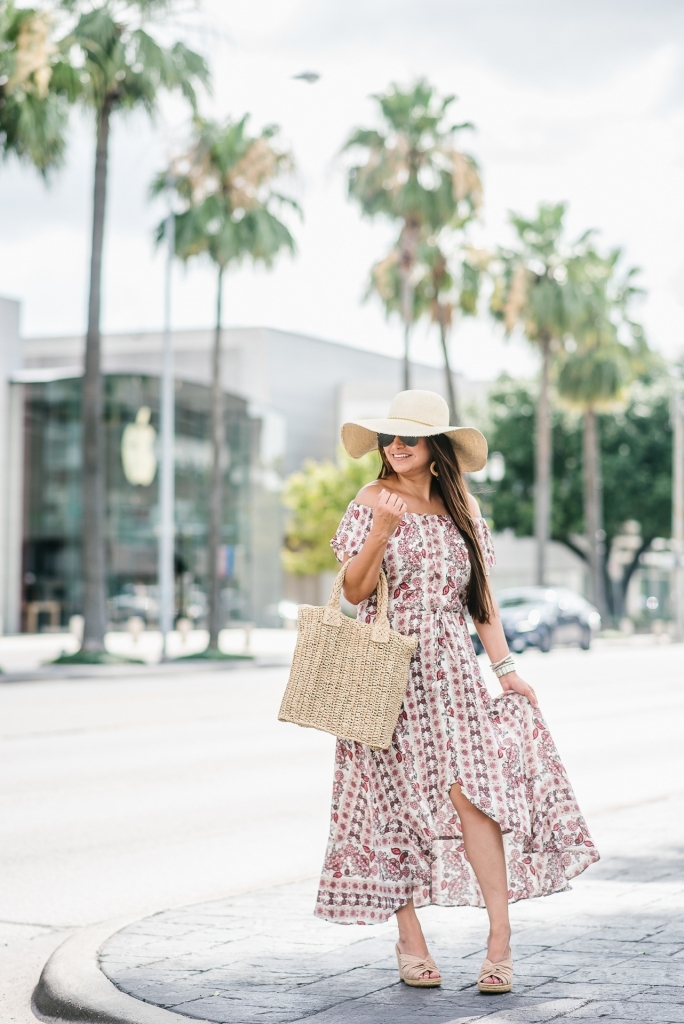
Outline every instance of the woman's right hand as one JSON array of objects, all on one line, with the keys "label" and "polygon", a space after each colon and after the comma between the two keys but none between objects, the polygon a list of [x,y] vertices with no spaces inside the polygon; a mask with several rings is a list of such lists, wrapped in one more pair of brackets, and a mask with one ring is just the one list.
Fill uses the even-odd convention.
[{"label": "woman's right hand", "polygon": [[382,536],[386,543],[396,530],[407,510],[407,505],[399,496],[383,488],[373,509],[373,522],[371,531]]},{"label": "woman's right hand", "polygon": [[353,605],[367,599],[376,589],[388,541],[397,528],[407,510],[407,504],[398,496],[383,488],[377,495],[377,485],[369,485],[357,495],[357,500],[364,504],[364,498],[373,511],[373,517],[370,532],[357,554],[352,558],[344,582],[344,594]]}]

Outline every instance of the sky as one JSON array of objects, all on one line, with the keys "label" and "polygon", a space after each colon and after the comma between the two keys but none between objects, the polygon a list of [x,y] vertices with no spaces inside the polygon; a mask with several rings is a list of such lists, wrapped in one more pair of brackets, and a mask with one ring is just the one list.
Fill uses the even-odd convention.
[{"label": "sky", "polygon": [[[596,227],[601,245],[624,248],[625,264],[638,266],[647,296],[638,310],[651,344],[672,358],[684,349],[684,4],[677,0],[347,0],[207,0],[163,31],[182,35],[209,58],[214,78],[213,96],[202,96],[202,112],[222,118],[250,113],[254,130],[275,122],[297,162],[297,174],[288,186],[303,208],[303,219],[290,222],[299,247],[296,257],[282,256],[271,271],[244,267],[228,275],[224,293],[224,326],[265,325],[399,355],[402,326],[386,319],[376,300],[363,301],[371,265],[385,254],[396,233],[390,224],[365,220],[346,196],[345,164],[339,150],[354,127],[378,124],[374,94],[425,75],[442,94],[455,93],[454,118],[476,125],[459,140],[483,167],[484,209],[473,240],[489,247],[510,242],[509,210],[531,215],[539,201],[568,201],[568,236]],[[83,114],[73,113],[67,163],[47,189],[33,171],[10,162],[0,166],[0,294],[21,299],[23,332],[28,336],[82,332],[85,325],[93,155],[93,127]],[[188,138],[188,114],[179,99],[166,100],[154,125],[143,116],[117,117],[113,127],[105,245],[103,327],[107,331],[159,329],[163,313],[163,256],[153,245],[154,228],[164,214],[163,205],[149,200],[149,182]],[[455,325],[450,344],[454,368],[474,379],[493,379],[502,371],[528,376],[535,371],[536,357],[521,337],[507,340],[484,315]],[[216,285],[212,267],[199,261],[174,270],[173,319],[178,328],[206,327],[213,322]],[[427,325],[414,330],[412,357],[436,364],[440,360],[436,329]],[[292,77],[310,69],[321,76],[313,85]]]}]

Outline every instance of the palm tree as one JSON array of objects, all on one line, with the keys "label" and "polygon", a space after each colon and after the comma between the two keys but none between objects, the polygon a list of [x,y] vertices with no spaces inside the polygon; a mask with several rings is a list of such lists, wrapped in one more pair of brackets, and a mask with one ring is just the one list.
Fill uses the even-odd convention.
[{"label": "palm tree", "polygon": [[531,344],[537,348],[541,357],[541,376],[537,406],[535,449],[535,501],[536,581],[542,586],[546,581],[546,554],[550,533],[551,509],[551,461],[552,457],[550,403],[552,361],[554,356],[562,352],[565,342],[587,301],[587,282],[582,275],[591,249],[591,233],[586,233],[570,245],[564,239],[565,203],[554,205],[540,205],[533,220],[511,213],[511,222],[517,235],[516,248],[499,250],[491,265],[494,286],[489,309],[495,318],[503,322],[507,335],[519,326]]},{"label": "palm tree", "polygon": [[[364,299],[376,295],[383,304],[387,320],[396,315],[406,324],[406,304],[409,300],[411,305],[409,319],[410,324],[415,323],[427,310],[425,291],[420,285],[424,274],[423,268],[414,260],[409,284],[410,288],[406,291],[406,281],[402,271],[401,238],[389,251],[386,255],[372,266]],[[404,382],[406,385],[407,362],[405,357],[404,368]]]},{"label": "palm tree", "polygon": [[637,269],[631,268],[622,279],[616,279],[616,268],[622,252],[617,248],[604,259],[592,259],[588,274],[593,286],[591,298],[575,326],[572,350],[563,361],[558,375],[557,390],[565,403],[579,410],[583,417],[583,462],[584,516],[587,558],[590,572],[591,597],[604,618],[609,614],[605,583],[605,550],[603,524],[602,480],[598,415],[616,408],[623,402],[628,386],[637,374],[646,370],[649,362],[649,353],[641,327],[630,318],[628,308],[635,296],[642,292],[632,284]]},{"label": "palm tree", "polygon": [[420,251],[419,260],[424,269],[424,274],[418,287],[423,291],[432,321],[438,325],[444,364],[446,391],[450,409],[450,422],[456,424],[460,422],[459,410],[449,352],[448,337],[455,315],[476,316],[482,270],[486,265],[486,256],[465,246],[462,240],[452,248],[450,256],[445,253],[445,246],[436,236],[429,236]]},{"label": "palm tree", "polygon": [[[274,206],[288,205],[299,211],[295,201],[274,190],[274,180],[293,170],[292,157],[273,142],[279,129],[272,125],[255,136],[247,131],[248,114],[240,120],[223,123],[197,118],[191,147],[155,180],[152,193],[158,194],[172,186],[184,208],[175,216],[175,252],[184,261],[201,254],[208,256],[217,270],[217,293],[212,368],[212,388],[211,403],[213,449],[208,550],[209,562],[209,653],[218,651],[219,632],[222,627],[218,562],[223,516],[223,475],[225,444],[225,424],[221,365],[222,299],[224,275],[227,269],[238,265],[246,259],[270,267],[281,250],[295,251],[295,243],[289,228],[275,215]],[[163,222],[157,230],[158,240],[164,236]]]},{"label": "palm tree", "polygon": [[52,76],[51,59],[55,48],[51,41],[51,23],[48,14],[33,8],[19,8],[11,2],[0,6],[0,153],[6,158],[11,154],[33,165],[44,178],[62,163],[65,141],[67,110],[65,100],[50,89]]},{"label": "palm tree", "polygon": [[[445,392],[450,410],[450,422],[459,423],[458,405],[449,353],[448,336],[455,314],[472,315],[476,314],[481,273],[484,266],[482,255],[461,245],[455,245],[450,259],[445,253],[445,244],[434,233],[420,239],[416,255],[411,282],[411,322],[415,323],[425,315],[438,325],[444,362],[445,380]],[[403,283],[400,271],[401,263],[400,243],[398,242],[385,257],[373,266],[366,297],[374,293],[380,297],[388,317],[394,314],[403,314]]]},{"label": "palm tree", "polygon": [[401,286],[401,310],[404,327],[404,388],[410,388],[409,341],[414,309],[414,270],[421,236],[448,226],[462,227],[475,216],[481,204],[482,190],[478,169],[474,159],[455,148],[455,137],[460,130],[473,127],[468,123],[446,125],[444,121],[455,96],[440,99],[432,86],[422,78],[407,91],[402,91],[395,83],[387,93],[376,95],[383,121],[383,129],[356,129],[344,145],[343,151],[361,151],[361,161],[349,169],[348,191],[351,198],[358,202],[364,214],[372,218],[380,216],[400,225],[398,270]]},{"label": "palm tree", "polygon": [[196,103],[195,86],[208,83],[209,73],[204,59],[180,42],[163,48],[148,31],[148,20],[156,13],[168,13],[169,3],[159,0],[62,0],[62,6],[75,16],[73,26],[58,45],[60,58],[53,65],[54,88],[65,92],[72,101],[80,103],[95,116],[96,141],[89,295],[82,405],[83,451],[83,512],[84,628],[82,652],[93,657],[104,651],[106,581],[105,566],[105,490],[103,448],[103,389],[101,369],[101,277],[111,118],[116,113],[141,109],[153,117],[162,91],[179,90],[194,110]]}]

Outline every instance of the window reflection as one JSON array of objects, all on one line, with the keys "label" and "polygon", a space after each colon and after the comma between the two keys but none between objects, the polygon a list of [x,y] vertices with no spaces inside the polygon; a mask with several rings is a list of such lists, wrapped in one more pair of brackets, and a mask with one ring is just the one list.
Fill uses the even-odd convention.
[{"label": "window reflection", "polygon": [[[22,628],[29,631],[64,628],[72,615],[82,613],[81,544],[81,379],[71,378],[25,385],[25,475]],[[107,605],[110,622],[116,628],[135,615],[154,626],[157,618],[157,570],[159,379],[153,376],[114,374],[105,376],[105,439],[107,515]],[[207,565],[208,502],[211,460],[209,388],[199,384],[176,382],[176,613],[199,626],[205,625],[207,606]],[[223,579],[222,598],[226,620],[251,618],[252,596],[250,517],[251,462],[258,447],[259,420],[248,418],[246,401],[225,394],[226,439],[229,456],[225,465],[223,535],[219,562]]]}]

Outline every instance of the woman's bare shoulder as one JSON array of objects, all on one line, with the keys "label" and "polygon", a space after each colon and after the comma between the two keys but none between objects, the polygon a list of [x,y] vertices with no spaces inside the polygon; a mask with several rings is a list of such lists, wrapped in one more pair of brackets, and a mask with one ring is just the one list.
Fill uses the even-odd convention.
[{"label": "woman's bare shoulder", "polygon": [[473,518],[476,519],[481,517],[481,510],[479,505],[476,499],[472,494],[468,493],[467,497],[468,501],[469,510]]},{"label": "woman's bare shoulder", "polygon": [[373,481],[361,488],[354,501],[359,505],[363,505],[374,508],[377,503],[380,494],[383,489],[383,485],[381,481]]}]

